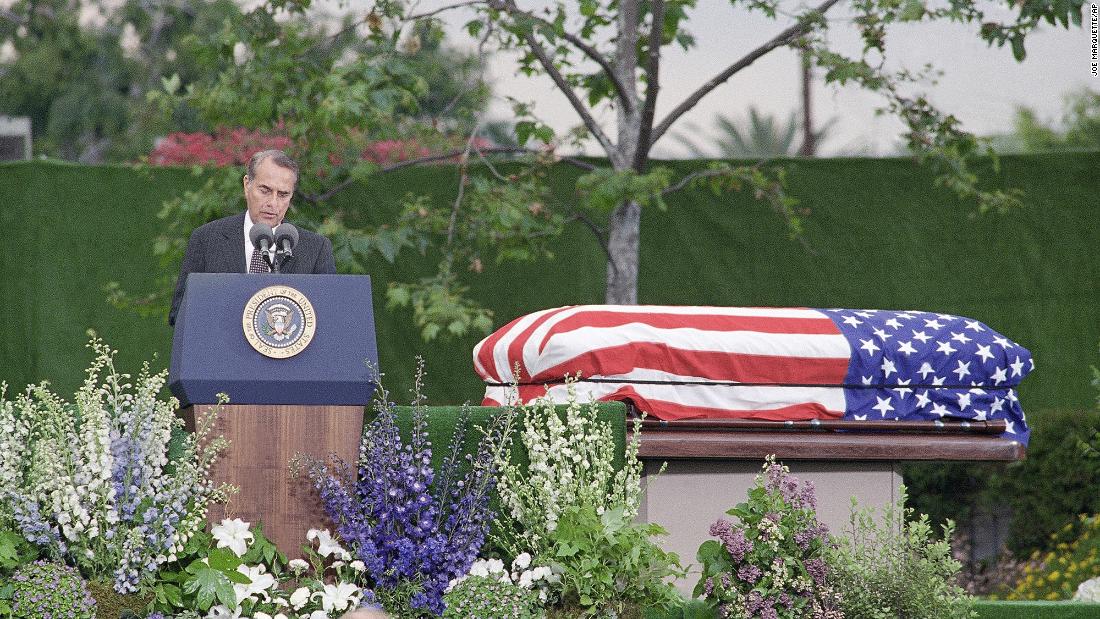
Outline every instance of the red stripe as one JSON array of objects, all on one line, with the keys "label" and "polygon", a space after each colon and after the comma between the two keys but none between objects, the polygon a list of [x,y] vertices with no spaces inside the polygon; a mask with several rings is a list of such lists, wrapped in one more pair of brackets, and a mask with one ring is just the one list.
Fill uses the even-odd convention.
[{"label": "red stripe", "polygon": [[551,336],[585,327],[612,328],[638,323],[661,329],[692,328],[709,331],[748,331],[781,334],[840,334],[839,330],[833,321],[825,316],[818,318],[800,318],[753,316],[738,316],[707,314],[669,314],[638,312],[583,311],[568,317],[553,326],[539,344],[539,353],[543,352]]},{"label": "red stripe", "polygon": [[523,348],[533,331],[552,317],[565,310],[571,309],[571,307],[563,307],[546,313],[534,321],[511,342],[508,349],[508,353],[507,357],[511,365],[519,364],[520,368],[520,374],[515,377],[517,381],[525,382],[524,376],[529,375],[529,371],[524,363]]},{"label": "red stripe", "polygon": [[495,364],[494,357],[494,350],[498,342],[510,331],[513,326],[526,316],[520,316],[499,329],[483,340],[477,356],[477,358],[484,369],[489,375],[482,378],[489,378],[498,382],[503,382]]},{"label": "red stripe", "polygon": [[842,417],[845,411],[829,411],[821,403],[807,402],[773,409],[755,410],[724,409],[698,406],[691,406],[655,399],[647,399],[641,396],[631,386],[625,385],[615,392],[598,399],[602,401],[614,401],[631,400],[639,410],[659,419],[670,420],[700,418],[731,419],[752,419],[774,421],[795,421],[815,419],[833,419]]},{"label": "red stripe", "polygon": [[537,374],[532,380],[543,381],[559,379],[566,374],[574,375],[579,372],[582,377],[612,376],[626,374],[637,368],[654,369],[682,376],[702,379],[757,383],[800,384],[842,384],[848,371],[849,358],[812,358],[685,350],[659,343],[637,342],[585,352]]}]

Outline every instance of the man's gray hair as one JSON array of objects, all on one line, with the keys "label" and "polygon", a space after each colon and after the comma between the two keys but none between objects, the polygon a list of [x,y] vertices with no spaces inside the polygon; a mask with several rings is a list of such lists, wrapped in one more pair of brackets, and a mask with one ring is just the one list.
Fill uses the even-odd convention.
[{"label": "man's gray hair", "polygon": [[256,152],[249,160],[247,166],[247,175],[250,181],[255,178],[256,170],[257,166],[265,159],[271,158],[274,163],[279,166],[292,171],[295,173],[295,185],[299,176],[299,167],[297,162],[283,151],[276,149],[269,149]]}]

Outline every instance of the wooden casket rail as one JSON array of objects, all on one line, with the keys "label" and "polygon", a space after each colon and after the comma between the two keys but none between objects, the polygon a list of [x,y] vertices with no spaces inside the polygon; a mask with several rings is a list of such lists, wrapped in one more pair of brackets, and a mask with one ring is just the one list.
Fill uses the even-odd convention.
[{"label": "wooden casket rail", "polygon": [[772,453],[781,460],[890,461],[1014,461],[1023,459],[1027,449],[1017,441],[1000,437],[1007,429],[1004,420],[972,422],[908,421],[864,421],[818,420],[787,422],[723,419],[666,421],[643,419],[639,457],[646,459],[679,459],[684,458],[760,460]]}]

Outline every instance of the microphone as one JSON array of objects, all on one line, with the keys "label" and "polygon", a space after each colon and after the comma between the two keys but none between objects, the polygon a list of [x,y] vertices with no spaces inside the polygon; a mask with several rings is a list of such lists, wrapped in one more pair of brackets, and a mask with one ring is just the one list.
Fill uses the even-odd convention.
[{"label": "microphone", "polygon": [[262,223],[257,223],[252,226],[249,232],[249,239],[256,251],[260,251],[269,265],[274,269],[271,258],[268,255],[275,246],[275,238],[271,227]]},{"label": "microphone", "polygon": [[283,223],[275,228],[274,233],[275,246],[279,252],[289,257],[293,256],[292,250],[297,244],[299,237],[299,233],[295,226],[289,223]]},{"label": "microphone", "polygon": [[299,238],[299,233],[294,225],[287,223],[282,223],[275,228],[274,235],[276,250],[276,265],[275,270],[278,271],[293,257],[293,249]]}]

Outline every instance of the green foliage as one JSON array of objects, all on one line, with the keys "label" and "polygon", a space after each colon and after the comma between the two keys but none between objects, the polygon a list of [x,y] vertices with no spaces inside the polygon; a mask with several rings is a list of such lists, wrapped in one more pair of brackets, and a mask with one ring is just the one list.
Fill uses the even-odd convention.
[{"label": "green foliage", "polygon": [[1087,88],[1065,94],[1061,129],[1041,120],[1033,109],[1022,107],[1018,108],[1016,112],[1014,136],[1018,141],[1021,152],[1039,152],[1066,151],[1086,149],[1100,149],[1100,93]]},{"label": "green foliage", "polygon": [[12,619],[41,619],[45,617],[52,617],[56,619],[96,619],[96,603],[88,591],[84,580],[75,569],[61,564],[41,560],[21,566],[12,576],[11,615]]},{"label": "green foliage", "polygon": [[[97,3],[85,5],[88,13],[99,18],[85,21],[84,12],[61,0],[20,0],[4,10],[7,18],[0,20],[0,41],[12,41],[18,57],[12,62],[0,65],[0,114],[29,116],[33,122],[35,154],[87,162],[134,160],[151,149],[154,138],[174,130],[200,129],[194,110],[184,106],[168,106],[163,116],[146,98],[146,94],[161,87],[162,82],[175,84],[177,88],[190,84],[203,73],[196,63],[196,51],[187,42],[192,31],[207,31],[240,10],[229,0],[191,0],[153,5],[131,0],[112,6]],[[222,65],[209,68],[218,72]]]},{"label": "green foliage", "polygon": [[561,600],[566,608],[579,607],[583,617],[620,616],[630,604],[636,604],[644,608],[671,609],[682,604],[682,598],[668,580],[682,575],[676,555],[664,551],[651,540],[653,536],[666,534],[665,530],[657,524],[635,522],[620,506],[598,513],[592,505],[572,505],[564,510],[552,536],[549,558],[555,573],[561,576],[560,591]]},{"label": "green foliage", "polygon": [[1070,600],[1082,582],[1100,575],[1100,515],[1081,514],[1050,535],[1047,552],[1035,551],[1030,557],[1030,564],[1025,567],[1022,579],[1005,598],[1012,600]]},{"label": "green foliage", "polygon": [[942,526],[942,539],[936,540],[927,515],[916,516],[913,509],[905,506],[905,492],[896,504],[888,504],[879,511],[872,508],[859,509],[854,500],[850,521],[842,536],[835,538],[838,545],[830,554],[830,563],[834,568],[834,581],[841,596],[841,606],[845,617],[853,619],[892,619],[897,617],[939,619],[974,617],[971,597],[953,582],[962,566],[952,558],[949,540],[955,527],[951,521]]},{"label": "green foliage", "polygon": [[446,609],[443,615],[444,619],[496,619],[502,617],[518,619],[539,619],[545,616],[536,593],[529,589],[525,589],[510,581],[502,581],[499,577],[479,576],[470,576],[463,580],[444,596]]},{"label": "green foliage", "polygon": [[[706,130],[692,123],[686,123],[685,128],[689,130],[689,134],[680,133],[673,136],[696,157],[709,157],[715,149],[722,158],[735,159],[792,157],[798,154],[800,144],[798,140],[800,127],[798,113],[792,112],[784,122],[772,114],[762,113],[754,106],[749,106],[747,122],[735,119],[733,115],[719,114],[715,116],[713,130]],[[835,118],[814,132],[814,142],[820,144],[827,139]],[[708,135],[709,148],[702,146],[692,135]]]},{"label": "green foliage", "polygon": [[645,174],[641,174],[631,170],[617,170],[601,168],[584,175],[577,179],[577,190],[582,199],[583,206],[598,213],[608,215],[623,202],[633,202],[645,207],[654,206],[667,211],[667,205],[663,199],[663,192],[669,187],[673,171],[664,167],[655,167]]}]

